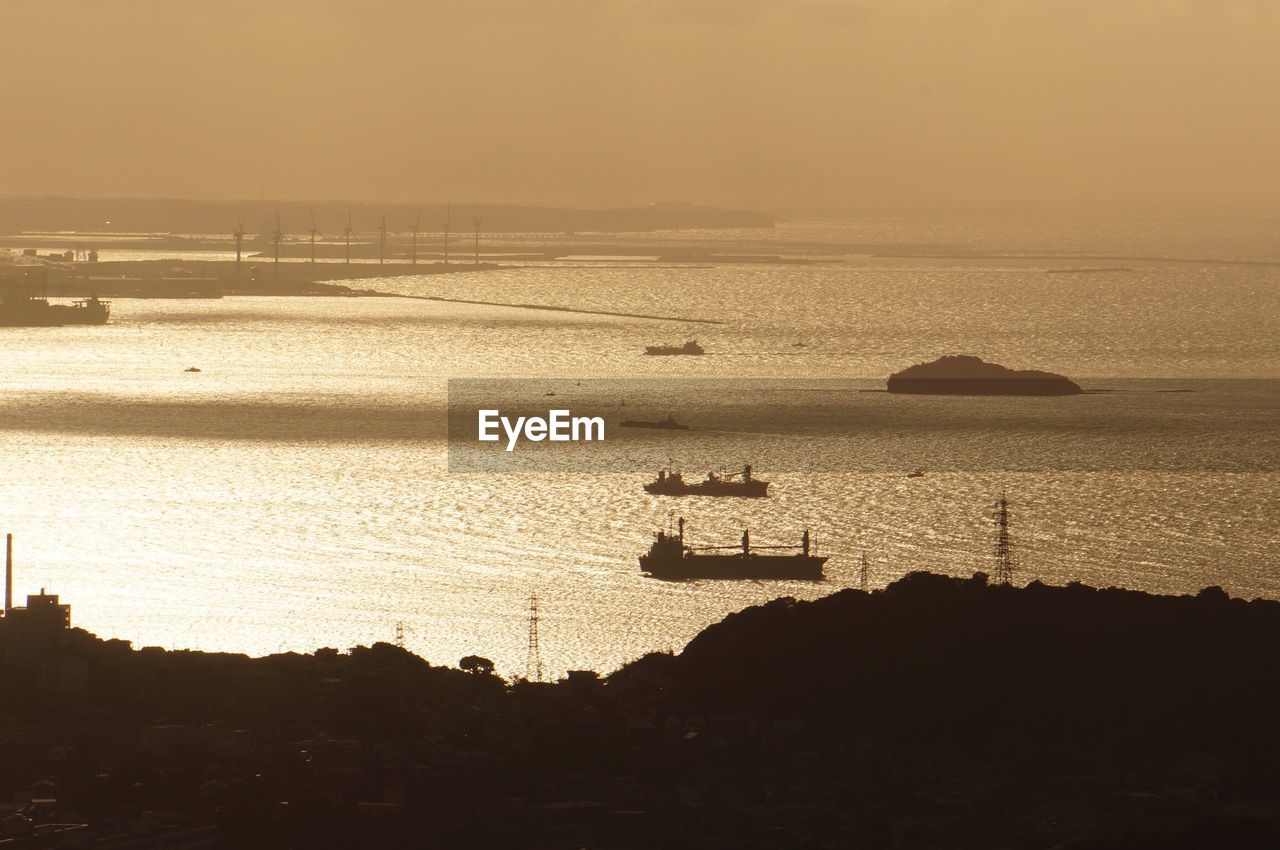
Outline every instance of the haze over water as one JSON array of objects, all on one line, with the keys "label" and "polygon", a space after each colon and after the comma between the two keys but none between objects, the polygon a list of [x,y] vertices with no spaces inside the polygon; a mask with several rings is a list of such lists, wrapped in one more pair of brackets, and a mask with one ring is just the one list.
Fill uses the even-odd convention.
[{"label": "haze over water", "polygon": [[[1280,512],[1274,421],[1280,410],[1280,267],[1120,260],[893,258],[824,252],[835,263],[682,268],[630,262],[362,282],[387,291],[718,319],[724,325],[698,325],[394,299],[230,298],[213,301],[116,301],[108,327],[3,330],[0,502],[17,541],[18,592],[48,588],[72,603],[74,624],[136,643],[260,653],[392,640],[401,621],[407,647],[440,664],[474,652],[494,659],[505,674],[524,674],[527,596],[536,589],[543,607],[542,646],[548,670],[610,669],[648,650],[674,648],[727,612],[781,595],[811,597],[856,584],[858,555],[867,550],[876,587],[917,568],[962,575],[990,567],[990,504],[1002,489],[1010,496],[1022,580],[1073,581],[1182,593],[1216,583],[1241,596],[1280,597],[1275,518]],[[542,379],[689,377],[789,379],[774,394],[807,380],[860,379],[874,389],[890,371],[946,353],[973,353],[1014,367],[1051,369],[1112,393],[1064,399],[904,399],[869,392],[848,403],[895,416],[898,428],[864,433],[843,449],[861,454],[846,470],[756,469],[774,483],[769,500],[662,500],[640,491],[657,466],[623,474],[450,475],[437,423],[448,377],[500,377]],[[900,220],[785,223],[775,232],[660,234],[635,239],[695,239],[735,247],[767,239],[779,253],[802,254],[815,243],[934,245],[937,253],[1023,253],[1264,261],[1280,258],[1272,221]],[[1028,404],[1053,410],[1053,429],[1087,433],[1126,416],[1224,432],[1223,446],[1255,445],[1255,466],[1237,450],[1169,460],[1169,445],[1142,429],[1115,439],[1104,472],[1079,471],[1070,457],[1054,470],[1002,473],[989,468],[932,470],[958,403],[995,420]],[[732,543],[747,525],[758,542],[792,543],[808,524],[831,559],[826,583],[661,583],[641,576],[636,559],[674,507],[687,517],[698,543]],[[643,346],[694,337],[708,348],[704,358],[644,358]],[[1071,266],[1126,266],[1127,272],[1048,274]],[[763,455],[793,435],[758,434]],[[700,449],[715,450],[717,435],[692,435]],[[931,470],[922,480],[903,477],[912,465]]]}]

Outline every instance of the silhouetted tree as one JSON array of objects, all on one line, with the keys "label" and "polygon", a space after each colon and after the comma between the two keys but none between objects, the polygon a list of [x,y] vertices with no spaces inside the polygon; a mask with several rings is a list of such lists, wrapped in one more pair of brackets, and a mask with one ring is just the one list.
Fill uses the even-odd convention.
[{"label": "silhouetted tree", "polygon": [[495,667],[494,662],[486,658],[476,655],[470,655],[461,659],[459,663],[459,668],[466,672],[478,675],[493,675]]}]

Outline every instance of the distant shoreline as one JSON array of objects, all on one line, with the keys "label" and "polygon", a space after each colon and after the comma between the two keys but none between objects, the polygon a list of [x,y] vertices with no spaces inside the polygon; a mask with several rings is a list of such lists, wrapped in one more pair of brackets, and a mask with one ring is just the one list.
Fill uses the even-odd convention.
[{"label": "distant shoreline", "polygon": [[[441,263],[345,264],[256,261],[212,260],[131,260],[123,261],[85,262],[54,266],[14,266],[8,275],[0,278],[0,286],[26,286],[32,293],[57,297],[83,297],[93,293],[103,298],[207,300],[228,296],[246,296],[398,298],[508,308],[694,324],[719,325],[721,320],[582,308],[565,305],[506,302],[435,295],[395,293],[371,289],[358,289],[336,281],[343,281],[479,273],[515,268],[492,263],[445,264]],[[16,276],[13,271],[27,272],[23,277]]]}]

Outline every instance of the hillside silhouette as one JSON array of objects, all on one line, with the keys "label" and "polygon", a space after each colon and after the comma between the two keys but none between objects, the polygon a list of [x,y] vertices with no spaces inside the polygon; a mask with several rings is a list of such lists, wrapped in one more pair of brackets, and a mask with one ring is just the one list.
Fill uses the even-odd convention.
[{"label": "hillside silhouette", "polygon": [[1270,847],[1280,840],[1280,730],[1273,720],[1280,701],[1280,602],[1232,599],[1217,587],[1180,598],[1082,586],[1007,586],[916,572],[872,594],[849,589],[809,603],[783,598],[729,616],[696,636],[679,654],[651,653],[606,677],[580,670],[553,684],[501,680],[482,656],[467,656],[458,669],[435,666],[391,644],[266,657],[143,649],[71,629],[39,669],[13,654],[13,635],[0,629],[4,688],[0,795],[30,802],[0,821],[15,841],[32,839],[43,818],[84,822],[99,835],[132,829],[151,811],[153,836],[203,827],[227,847],[814,847],[1040,847],[1115,848]]}]

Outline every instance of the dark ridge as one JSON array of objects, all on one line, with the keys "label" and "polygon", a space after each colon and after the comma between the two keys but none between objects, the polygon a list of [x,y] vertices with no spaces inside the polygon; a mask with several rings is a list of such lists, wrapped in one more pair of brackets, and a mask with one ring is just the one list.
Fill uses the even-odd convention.
[{"label": "dark ridge", "polygon": [[774,715],[867,726],[935,737],[1001,738],[1009,734],[1077,736],[1162,746],[1165,733],[1205,744],[1243,743],[1265,732],[1266,718],[1280,703],[1280,666],[1265,660],[1280,657],[1280,602],[1231,599],[1216,586],[1193,596],[1163,596],[1111,588],[990,585],[982,573],[966,581],[916,572],[873,594],[848,589],[810,603],[781,599],[731,615],[695,636],[671,667],[686,695],[708,711],[753,709]]},{"label": "dark ridge", "polygon": [[[35,835],[38,824],[84,823],[100,846],[158,847],[181,832],[211,836],[215,847],[710,848],[1256,848],[1280,846],[1280,602],[1232,599],[1218,587],[1180,598],[1082,586],[992,586],[981,573],[965,580],[917,572],[873,594],[849,589],[810,603],[781,599],[731,615],[700,633],[679,655],[651,653],[607,677],[578,671],[553,684],[501,680],[481,656],[463,658],[458,669],[436,667],[391,644],[265,657],[142,649],[61,627],[37,640],[28,618],[0,622],[0,798],[17,801],[0,813],[0,847],[56,846]],[[112,844],[104,837],[142,824],[145,843]]]}]

